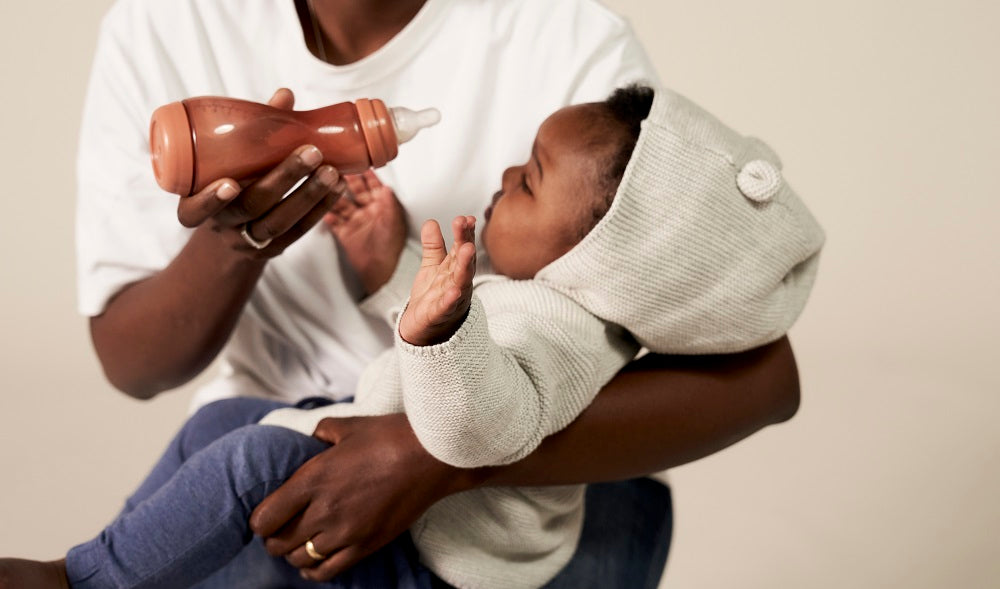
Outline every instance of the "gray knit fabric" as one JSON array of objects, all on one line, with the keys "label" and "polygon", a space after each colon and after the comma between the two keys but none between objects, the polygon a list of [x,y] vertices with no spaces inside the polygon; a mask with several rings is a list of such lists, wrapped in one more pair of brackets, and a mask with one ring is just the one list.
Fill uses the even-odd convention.
[{"label": "gray knit fabric", "polygon": [[[362,374],[353,403],[340,403],[311,410],[281,409],[268,414],[260,423],[286,427],[310,436],[321,418],[405,412],[421,444],[435,457],[453,465],[466,467],[510,463],[528,455],[549,435],[565,427],[590,404],[602,386],[636,355],[639,345],[619,327],[604,322],[567,297],[532,280],[517,281],[490,274],[477,278],[472,305],[465,321],[448,341],[425,348],[408,344],[397,335],[394,348],[379,356]],[[457,587],[496,589],[541,587],[571,559],[583,522],[583,486],[508,487],[478,489],[449,496],[432,506],[410,531],[424,563],[440,577]],[[388,296],[365,307],[375,315],[390,318],[398,315]]]},{"label": "gray knit fabric", "polygon": [[[382,414],[405,410],[420,442],[432,455],[451,464],[466,467],[513,462],[531,453],[543,439],[573,421],[601,389],[638,351],[637,341],[655,351],[669,353],[724,353],[760,345],[783,335],[801,311],[814,278],[823,232],[781,176],[779,159],[761,142],[739,136],[687,100],[671,92],[659,90],[610,211],[579,245],[527,282],[479,275],[467,319],[447,342],[426,348],[409,345],[396,334],[395,347],[372,363],[361,376],[354,404],[338,404],[310,411],[284,409],[269,414],[262,423],[285,426],[310,435],[322,417]],[[583,520],[583,486],[479,489],[447,497],[428,510],[411,531],[423,561],[442,578],[458,587],[539,587],[572,557]],[[364,303],[367,310],[394,323],[418,264],[414,252],[407,251],[390,285]]]},{"label": "gray knit fabric", "polygon": [[776,340],[788,330],[803,309],[813,282],[825,234],[780,173],[781,161],[762,141],[737,134],[698,106],[670,90],[658,89],[612,206],[603,219],[575,248],[537,273],[536,280],[563,293],[603,319],[627,328],[643,346],[660,353],[687,354],[736,352]]}]

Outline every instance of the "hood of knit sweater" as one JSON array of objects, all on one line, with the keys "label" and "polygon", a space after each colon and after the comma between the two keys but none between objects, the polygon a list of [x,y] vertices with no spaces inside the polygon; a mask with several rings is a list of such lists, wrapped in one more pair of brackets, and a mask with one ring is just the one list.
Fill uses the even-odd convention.
[{"label": "hood of knit sweater", "polygon": [[820,226],[781,175],[781,161],[767,145],[755,138],[742,136],[684,97],[665,89],[656,89],[651,108],[609,211],[587,236],[569,252],[541,270],[534,278],[570,297],[602,319],[624,326],[642,345],[658,353],[689,354],[736,352],[768,343],[783,335],[801,313],[813,284],[824,236]]}]

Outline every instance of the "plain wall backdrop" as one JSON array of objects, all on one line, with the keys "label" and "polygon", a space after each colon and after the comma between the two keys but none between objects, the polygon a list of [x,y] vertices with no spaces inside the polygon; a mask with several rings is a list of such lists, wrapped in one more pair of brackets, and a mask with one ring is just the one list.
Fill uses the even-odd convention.
[{"label": "plain wall backdrop", "polygon": [[[630,19],[666,84],[700,103],[738,130],[764,138],[782,155],[786,177],[804,198],[829,233],[817,285],[807,311],[791,333],[801,372],[804,400],[797,416],[714,456],[672,471],[677,527],[663,585],[686,588],[995,587],[1000,574],[1000,384],[997,337],[1000,326],[1000,262],[998,166],[1000,127],[1000,3],[970,0],[721,1],[657,2],[614,0],[607,4]],[[192,386],[143,404],[117,393],[104,381],[90,344],[86,321],[75,313],[74,239],[75,153],[82,102],[100,19],[111,1],[60,3],[3,2],[0,6],[0,77],[4,82],[0,160],[4,187],[0,223],[0,370],[0,556],[53,558],[102,529],[184,419]]]}]

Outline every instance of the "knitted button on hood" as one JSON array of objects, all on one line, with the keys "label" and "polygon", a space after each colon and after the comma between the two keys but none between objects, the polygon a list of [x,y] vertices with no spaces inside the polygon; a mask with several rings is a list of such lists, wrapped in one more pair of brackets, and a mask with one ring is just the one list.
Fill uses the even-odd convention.
[{"label": "knitted button on hood", "polygon": [[574,249],[541,270],[535,278],[570,297],[601,318],[627,328],[641,345],[660,353],[687,354],[734,352],[769,343],[785,333],[801,312],[813,284],[825,233],[780,173],[782,163],[762,141],[740,135],[684,97],[665,89],[656,90],[649,117],[643,122],[639,138],[608,213]]}]

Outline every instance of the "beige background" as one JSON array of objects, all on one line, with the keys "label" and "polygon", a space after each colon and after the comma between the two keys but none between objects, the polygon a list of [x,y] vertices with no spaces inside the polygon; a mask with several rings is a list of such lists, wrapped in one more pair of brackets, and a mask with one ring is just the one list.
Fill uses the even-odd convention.
[{"label": "beige background", "polygon": [[[996,338],[1000,327],[1000,263],[998,165],[1000,129],[1000,7],[994,2],[909,0],[640,2],[617,0],[608,3],[631,19],[665,81],[742,130],[764,137],[783,155],[787,177],[806,198],[830,235],[810,308],[792,332],[802,374],[805,401],[795,419],[710,458],[673,471],[678,523],[664,584],[675,587],[907,587],[995,587],[1000,574],[1000,427],[1000,381]],[[85,322],[74,311],[73,219],[75,146],[82,98],[99,19],[110,0],[61,3],[3,2],[0,8],[0,77],[4,82],[0,162],[4,195],[0,235],[0,355],[4,379],[0,403],[0,554],[51,558],[96,532],[116,510],[183,418],[191,388],[145,403],[128,400],[105,384],[90,348]]]}]

